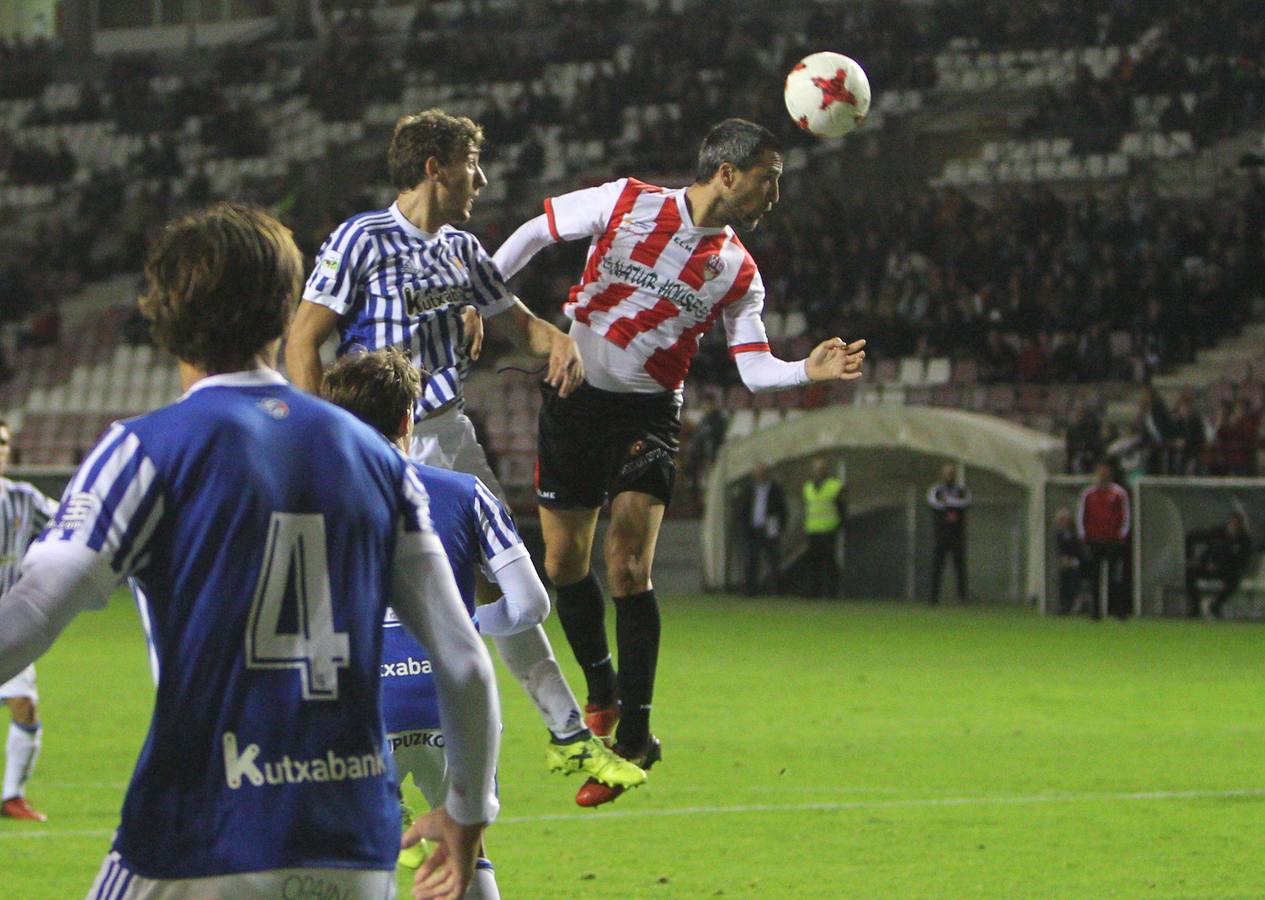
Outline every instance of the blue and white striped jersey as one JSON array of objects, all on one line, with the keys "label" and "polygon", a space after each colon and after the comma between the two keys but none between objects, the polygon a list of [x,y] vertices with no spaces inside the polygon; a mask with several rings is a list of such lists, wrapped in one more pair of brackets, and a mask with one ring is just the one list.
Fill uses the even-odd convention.
[{"label": "blue and white striped jersey", "polygon": [[31,485],[0,477],[0,594],[8,591],[20,576],[22,559],[29,545],[41,532],[50,518],[55,514],[58,504]]},{"label": "blue and white striped jersey", "polygon": [[398,850],[399,827],[394,782],[379,711],[382,625],[397,540],[405,532],[431,533],[424,488],[401,454],[348,413],[287,385],[274,371],[262,370],[204,378],[177,403],[112,427],[77,472],[39,544],[78,543],[101,555],[112,571],[107,588],[132,575],[141,585],[160,671],[152,722],[125,799],[114,846],[128,869],[148,878],[176,879],[305,866],[392,870]]},{"label": "blue and white striped jersey", "polygon": [[[413,468],[427,491],[433,523],[445,550],[464,603],[477,624],[475,605],[475,567],[481,565],[489,575],[528,553],[507,509],[476,476],[414,463]],[[386,732],[440,728],[439,710],[428,651],[401,626],[392,610],[387,609],[382,662],[382,701]]]},{"label": "blue and white striped jersey", "polygon": [[515,299],[490,256],[473,235],[444,224],[434,235],[416,228],[393,203],[388,209],[356,215],[339,226],[322,245],[302,298],[329,308],[339,315],[339,356],[359,348],[375,350],[394,345],[407,353],[415,365],[431,374],[415,412],[418,419],[448,403],[462,400],[462,383],[471,363],[462,348],[463,333],[460,310],[473,304],[485,318],[509,309]]}]

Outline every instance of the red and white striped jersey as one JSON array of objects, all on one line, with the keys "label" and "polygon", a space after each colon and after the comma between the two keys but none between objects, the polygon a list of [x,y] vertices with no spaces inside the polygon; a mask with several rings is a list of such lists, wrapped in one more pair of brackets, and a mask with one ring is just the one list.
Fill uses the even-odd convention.
[{"label": "red and white striped jersey", "polygon": [[731,228],[700,228],[693,223],[683,189],[669,190],[627,178],[544,200],[550,234],[555,241],[591,238],[588,258],[580,282],[571,289],[564,311],[574,323],[569,331],[580,349],[589,382],[599,388],[624,392],[680,390],[701,336],[722,317],[731,354],[770,350],[761,316],[765,290],[754,260]]}]

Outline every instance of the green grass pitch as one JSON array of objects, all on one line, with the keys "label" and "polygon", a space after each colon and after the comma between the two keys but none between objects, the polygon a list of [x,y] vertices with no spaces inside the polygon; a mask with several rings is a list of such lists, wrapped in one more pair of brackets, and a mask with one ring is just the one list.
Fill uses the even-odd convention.
[{"label": "green grass pitch", "polygon": [[[573,806],[578,780],[549,775],[543,768],[544,731],[521,690],[503,680],[502,818],[489,833],[489,847],[506,898],[1161,897],[1265,897],[1265,635],[1259,627],[1162,621],[1104,622],[1042,619],[1026,611],[912,607],[896,604],[666,597],[655,725],[666,754],[647,785],[596,813]],[[101,861],[148,718],[152,693],[137,619],[127,600],[118,596],[106,612],[82,615],[39,666],[45,747],[28,793],[51,817],[47,826],[0,820],[0,895],[17,899],[82,897]],[[573,685],[581,683],[554,621],[550,629]]]}]

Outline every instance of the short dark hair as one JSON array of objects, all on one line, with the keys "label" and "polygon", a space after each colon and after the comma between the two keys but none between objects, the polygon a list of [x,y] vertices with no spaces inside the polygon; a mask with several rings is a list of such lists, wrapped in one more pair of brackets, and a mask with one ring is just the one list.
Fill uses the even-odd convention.
[{"label": "short dark hair", "polygon": [[377,351],[348,354],[339,359],[323,376],[320,392],[322,397],[348,411],[393,441],[401,436],[403,419],[422,392],[422,375],[399,348],[389,347]]},{"label": "short dark hair", "polygon": [[711,180],[726,161],[742,171],[754,166],[764,151],[782,152],[781,144],[777,137],[766,128],[753,122],[738,118],[729,118],[711,128],[701,144],[698,156],[696,179],[697,183],[705,183]]},{"label": "short dark hair", "polygon": [[221,203],[170,222],[153,241],[145,267],[146,291],[139,299],[140,313],[151,322],[154,341],[181,360],[212,374],[247,368],[254,357],[284,333],[303,280],[303,261],[289,230],[265,211],[245,204]]},{"label": "short dark hair", "polygon": [[457,157],[479,149],[484,139],[482,127],[467,117],[449,115],[440,109],[434,108],[402,117],[397,121],[388,150],[388,166],[392,185],[399,191],[408,191],[424,181],[426,161],[433,156],[443,163],[451,162]]}]

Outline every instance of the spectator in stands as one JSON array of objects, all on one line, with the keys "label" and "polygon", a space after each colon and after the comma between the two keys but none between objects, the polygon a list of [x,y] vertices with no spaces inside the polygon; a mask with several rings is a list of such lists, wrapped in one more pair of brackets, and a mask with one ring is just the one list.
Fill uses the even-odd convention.
[{"label": "spectator in stands", "polygon": [[966,550],[966,513],[973,501],[970,489],[960,482],[957,463],[946,462],[941,469],[941,481],[928,489],[927,503],[932,513],[934,528],[933,568],[930,601],[932,605],[938,604],[945,559],[951,557],[954,565],[957,594],[960,603],[966,604],[968,596],[965,556]]},{"label": "spectator in stands", "polygon": [[[1225,604],[1238,588],[1249,562],[1252,551],[1252,544],[1242,515],[1236,512],[1229,515],[1224,525],[1191,531],[1186,536],[1186,573],[1187,613],[1189,617],[1221,618]],[[1201,596],[1201,581],[1220,583],[1215,596],[1211,598]]]},{"label": "spectator in stands", "polygon": [[[739,505],[739,513],[745,540],[746,551],[744,588],[748,597],[760,593],[766,584],[770,593],[779,593],[781,585],[781,540],[786,514],[785,494],[780,484],[770,476],[769,468],[765,462],[757,462],[752,469],[751,481],[746,487]],[[761,574],[762,563],[767,572]]]},{"label": "spectator in stands", "polygon": [[[1014,379],[1017,356],[1015,349],[1003,338],[1001,332],[995,328],[988,331],[981,353],[981,380],[989,383],[1006,382]],[[876,341],[875,346],[884,346],[881,341]]]},{"label": "spectator in stands", "polygon": [[[1127,591],[1127,560],[1128,542],[1131,532],[1129,497],[1124,488],[1115,481],[1111,465],[1101,461],[1095,467],[1093,483],[1083,491],[1079,499],[1077,515],[1077,532],[1085,546],[1089,564],[1086,573],[1097,601],[1092,614],[1098,619],[1105,603],[1108,612],[1124,620],[1129,614]],[[1104,582],[1106,586],[1106,597],[1102,596]]]},{"label": "spectator in stands", "polygon": [[1174,435],[1172,418],[1165,401],[1151,384],[1143,387],[1139,400],[1137,422],[1137,430],[1142,439],[1146,454],[1145,473],[1155,475],[1168,473],[1171,469],[1169,457],[1170,444]]},{"label": "spectator in stands", "polygon": [[1075,419],[1068,427],[1066,440],[1067,470],[1068,474],[1082,474],[1089,473],[1098,459],[1102,457],[1104,451],[1103,434],[1103,424],[1092,404],[1086,402],[1080,409]]},{"label": "spectator in stands", "polygon": [[1257,468],[1257,452],[1260,445],[1260,431],[1261,413],[1253,407],[1248,399],[1240,397],[1234,404],[1234,416],[1231,424],[1232,448],[1230,474],[1248,477],[1256,476]]},{"label": "spectator in stands", "polygon": [[1205,428],[1203,420],[1194,409],[1192,397],[1188,394],[1182,394],[1175,407],[1169,444],[1169,455],[1170,467],[1167,474],[1180,475],[1198,475],[1200,471],[1206,439]]},{"label": "spectator in stands", "polygon": [[801,486],[804,506],[804,530],[808,545],[799,567],[803,577],[801,581],[808,596],[832,598],[838,596],[839,572],[836,558],[838,539],[846,521],[847,507],[846,487],[841,479],[831,474],[828,460],[824,457],[816,457],[812,464],[812,477]]},{"label": "spectator in stands", "polygon": [[1055,611],[1061,615],[1080,611],[1079,603],[1084,585],[1084,571],[1087,563],[1085,548],[1076,528],[1074,517],[1069,509],[1061,508],[1056,512],[1055,548],[1058,571],[1058,604]]}]

